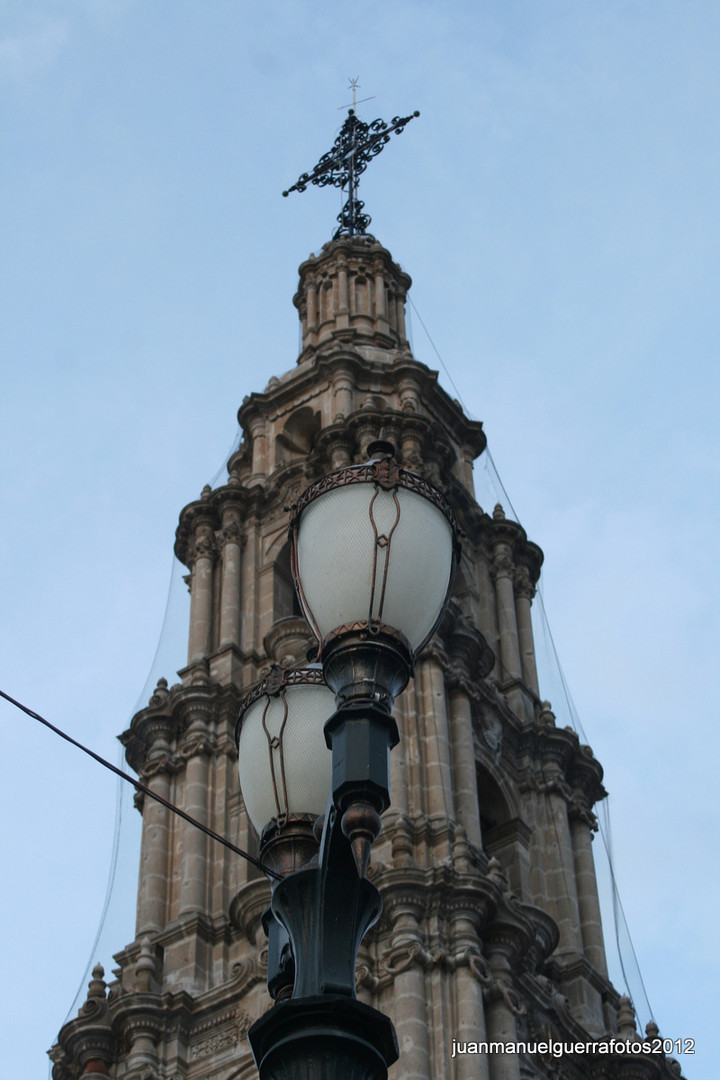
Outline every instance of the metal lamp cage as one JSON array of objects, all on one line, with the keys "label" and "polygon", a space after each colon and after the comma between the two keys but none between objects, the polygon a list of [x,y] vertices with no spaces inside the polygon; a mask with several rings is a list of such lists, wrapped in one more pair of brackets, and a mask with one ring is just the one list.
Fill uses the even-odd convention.
[{"label": "metal lamp cage", "polygon": [[312,665],[302,669],[285,669],[273,664],[270,674],[244,698],[241,704],[235,734],[241,790],[249,818],[259,835],[270,821],[282,828],[291,816],[324,814],[331,787],[332,757],[323,733],[324,724],[335,708],[335,696],[326,684],[320,667]]},{"label": "metal lamp cage", "polygon": [[432,636],[446,608],[460,554],[460,532],[454,510],[442,492],[424,478],[398,466],[392,457],[392,445],[383,441],[371,445],[368,452],[379,451],[369,462],[337,470],[308,487],[290,509],[291,571],[302,611],[320,644],[320,652],[331,641],[344,634],[358,630],[399,639],[413,660]]}]

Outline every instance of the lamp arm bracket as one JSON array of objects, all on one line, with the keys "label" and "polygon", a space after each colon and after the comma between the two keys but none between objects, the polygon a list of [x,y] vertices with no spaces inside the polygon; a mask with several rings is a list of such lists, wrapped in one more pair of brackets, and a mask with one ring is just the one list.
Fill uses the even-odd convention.
[{"label": "lamp arm bracket", "polygon": [[305,998],[320,994],[339,994],[355,999],[355,962],[362,939],[381,914],[382,904],[378,890],[368,879],[359,877],[350,845],[341,828],[341,816],[331,802],[328,807],[318,863],[291,874],[276,885],[272,900],[272,912],[289,934],[295,961],[295,982],[292,998]]}]

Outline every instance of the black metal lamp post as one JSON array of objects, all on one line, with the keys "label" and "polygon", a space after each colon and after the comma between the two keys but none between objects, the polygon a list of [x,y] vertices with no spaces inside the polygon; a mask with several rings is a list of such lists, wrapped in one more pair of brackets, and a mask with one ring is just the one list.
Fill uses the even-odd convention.
[{"label": "black metal lamp post", "polygon": [[[370,461],[343,469],[310,486],[291,510],[290,528],[293,577],[304,614],[317,637],[324,685],[317,667],[289,675],[278,673],[245,700],[238,725],[241,783],[248,813],[261,835],[261,858],[281,880],[276,880],[265,924],[269,937],[269,988],[277,1004],[250,1029],[249,1037],[262,1080],[309,1080],[351,1077],[355,1080],[384,1080],[399,1051],[390,1019],[355,998],[355,962],[362,937],[381,915],[380,895],[366,875],[371,846],[381,829],[380,814],[390,805],[389,752],[400,737],[391,711],[395,696],[408,684],[416,656],[434,632],[446,606],[459,553],[458,529],[452,509],[442,494],[421,477],[396,466],[392,444],[379,440],[369,446]],[[291,694],[310,681],[317,696],[315,713],[296,723],[291,712]],[[308,824],[328,801],[318,854],[313,856]],[[252,745],[269,765],[256,765]],[[255,798],[255,788],[265,792],[265,802]]]}]

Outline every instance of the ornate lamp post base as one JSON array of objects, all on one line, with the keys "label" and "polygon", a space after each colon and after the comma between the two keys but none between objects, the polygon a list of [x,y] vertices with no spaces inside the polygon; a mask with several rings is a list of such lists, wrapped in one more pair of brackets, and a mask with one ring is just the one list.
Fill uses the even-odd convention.
[{"label": "ornate lamp post base", "polygon": [[325,994],[279,1002],[249,1029],[249,1039],[261,1080],[386,1080],[389,1066],[398,1059],[399,1053],[394,1027],[389,1019],[378,1011],[356,1000],[342,995]]}]

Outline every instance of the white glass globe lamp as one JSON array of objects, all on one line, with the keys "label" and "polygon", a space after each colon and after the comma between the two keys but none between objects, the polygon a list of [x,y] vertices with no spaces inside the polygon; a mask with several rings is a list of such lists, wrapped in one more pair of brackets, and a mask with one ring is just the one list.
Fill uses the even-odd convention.
[{"label": "white glass globe lamp", "polygon": [[394,446],[380,439],[369,446],[370,461],[336,471],[307,488],[290,511],[291,567],[302,611],[320,643],[320,655],[327,684],[336,692],[338,705],[354,700],[370,700],[389,710],[394,697],[407,685],[417,655],[433,634],[446,607],[459,554],[459,531],[454,513],[445,495],[421,476],[399,467],[393,459]]},{"label": "white glass globe lamp", "polygon": [[331,788],[332,756],[323,732],[324,725],[335,710],[335,696],[325,683],[319,664],[301,669],[284,669],[274,664],[269,675],[242,702],[235,734],[241,792],[249,819],[260,837],[260,859],[277,873],[286,874],[307,862],[317,850],[317,842],[313,837],[313,822],[325,812]]}]

